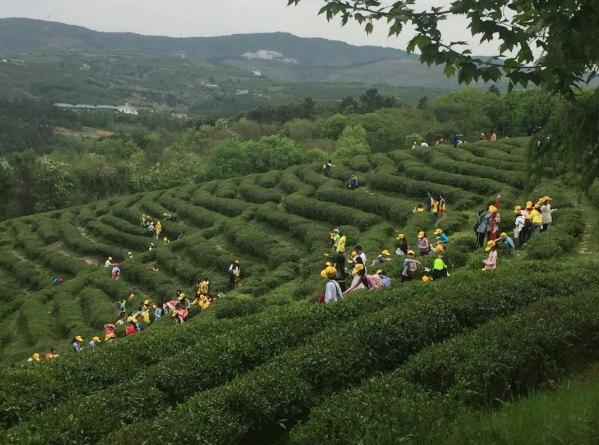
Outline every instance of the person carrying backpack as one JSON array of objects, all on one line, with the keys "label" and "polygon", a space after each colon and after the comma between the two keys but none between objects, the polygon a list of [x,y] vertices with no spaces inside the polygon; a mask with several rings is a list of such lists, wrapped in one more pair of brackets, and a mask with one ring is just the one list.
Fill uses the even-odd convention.
[{"label": "person carrying backpack", "polygon": [[401,282],[404,282],[413,280],[415,276],[415,272],[417,271],[417,266],[421,264],[419,261],[414,259],[414,251],[410,249],[407,253],[406,259],[404,261],[404,269],[403,267]]}]

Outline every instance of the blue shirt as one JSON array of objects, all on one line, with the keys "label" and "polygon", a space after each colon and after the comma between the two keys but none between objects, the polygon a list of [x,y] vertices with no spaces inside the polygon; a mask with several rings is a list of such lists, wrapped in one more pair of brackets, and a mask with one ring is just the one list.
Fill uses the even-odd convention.
[{"label": "blue shirt", "polygon": [[72,343],[73,351],[75,352],[79,352],[81,349],[80,343],[76,341]]},{"label": "blue shirt", "polygon": [[439,238],[439,242],[444,243],[449,243],[449,239],[448,238],[444,233],[442,233],[437,237]]},{"label": "blue shirt", "polygon": [[515,243],[509,236],[504,239],[502,238],[499,239],[500,244],[501,243],[507,244],[511,249],[513,249],[515,248]]},{"label": "blue shirt", "polygon": [[96,343],[92,340],[92,342],[91,340],[88,346],[90,349],[94,349],[96,347]]}]

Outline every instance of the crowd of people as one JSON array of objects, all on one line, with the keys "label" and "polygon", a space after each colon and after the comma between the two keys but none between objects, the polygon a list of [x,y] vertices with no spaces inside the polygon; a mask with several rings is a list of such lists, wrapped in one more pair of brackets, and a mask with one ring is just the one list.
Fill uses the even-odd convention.
[{"label": "crowd of people", "polygon": [[[382,250],[368,267],[366,255],[361,246],[357,244],[351,253],[346,254],[347,236],[335,227],[329,231],[330,252],[325,254],[334,258],[332,262],[327,262],[319,275],[327,280],[324,293],[320,295],[319,302],[326,303],[337,302],[350,292],[360,289],[374,290],[392,285],[392,280],[384,270],[385,264],[393,260],[388,249]],[[133,293],[118,302],[119,315],[115,323],[104,324],[104,343],[112,342],[117,336],[117,327],[125,326],[124,336],[133,335],[142,330],[144,325],[148,325],[170,315],[175,323],[185,323],[192,305],[197,305],[201,311],[207,309],[215,299],[225,297],[221,292],[212,297],[210,293],[210,282],[206,277],[197,282],[195,298],[192,302],[180,289],[172,300],[155,303],[146,298],[136,309],[127,311],[128,302],[136,298]],[[501,219],[498,208],[499,196],[496,203],[481,211],[474,227],[477,248],[484,247],[488,255],[482,262],[484,272],[497,268],[498,246],[504,244],[511,253],[516,247],[514,240],[504,231],[497,236]],[[513,231],[514,237],[522,248],[534,236],[549,229],[552,223],[552,215],[556,210],[551,206],[552,200],[549,196],[544,196],[535,204],[530,200],[523,206],[516,206],[513,212],[515,217]],[[420,257],[434,255],[432,268],[425,268],[421,279],[424,283],[449,277],[448,266],[444,258],[450,239],[440,227],[434,231],[436,246],[431,244],[425,231],[419,231],[415,243]],[[414,280],[422,263],[416,258],[416,253],[409,245],[405,235],[401,233],[397,236],[395,254],[403,260],[403,266],[400,277],[401,283]],[[437,201],[429,192],[424,202],[416,206],[412,213],[429,212],[433,215],[433,224],[445,215],[446,200],[441,195]],[[229,265],[229,289],[234,290],[239,286],[241,275],[240,260],[236,260]],[[158,238],[163,229],[159,220],[155,225],[150,216],[143,214],[141,224],[149,230],[152,237]],[[109,256],[104,264],[113,279],[120,279],[121,272],[118,264]],[[77,353],[83,349],[83,338],[77,334],[71,341],[72,350]],[[87,349],[94,349],[103,341],[95,335],[87,345]],[[34,353],[27,361],[33,365],[41,362],[40,353]],[[46,361],[59,356],[53,347],[45,356]],[[349,187],[357,188],[357,177],[352,175]],[[166,212],[163,216],[166,221],[173,217]],[[133,259],[133,253],[129,250],[126,258]],[[156,249],[155,244],[151,241],[149,250]],[[168,245],[168,238],[163,238],[164,243]],[[368,268],[376,272],[368,274]]]}]

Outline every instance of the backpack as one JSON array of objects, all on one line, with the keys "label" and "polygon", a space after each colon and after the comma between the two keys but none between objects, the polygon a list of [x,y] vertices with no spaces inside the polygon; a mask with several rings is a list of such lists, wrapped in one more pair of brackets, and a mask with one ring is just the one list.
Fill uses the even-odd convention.
[{"label": "backpack", "polygon": [[410,278],[414,278],[416,270],[417,270],[417,265],[415,262],[411,261],[410,262],[407,269],[407,276]]},{"label": "backpack", "polygon": [[527,218],[525,218],[524,228],[530,228],[532,227],[532,223],[531,219]]}]

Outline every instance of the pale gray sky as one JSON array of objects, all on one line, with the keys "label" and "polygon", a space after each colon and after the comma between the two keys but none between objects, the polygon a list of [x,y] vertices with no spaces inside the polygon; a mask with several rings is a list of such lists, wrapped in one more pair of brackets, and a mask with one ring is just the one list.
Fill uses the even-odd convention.
[{"label": "pale gray sky", "polygon": [[[323,16],[317,16],[318,9],[324,4],[324,0],[302,0],[297,7],[286,7],[287,0],[0,0],[0,17],[25,17],[55,21],[82,26],[101,31],[126,31],[151,35],[165,35],[178,37],[223,35],[245,33],[285,31],[304,37],[319,37],[344,41],[357,45],[389,46],[404,49],[411,33],[395,38],[388,38],[385,23],[381,20],[371,36],[367,36],[361,27],[353,23],[342,28],[338,21],[328,23]],[[465,20],[453,17],[442,25],[450,41],[471,40]],[[473,44],[474,53],[489,55],[495,52],[495,46],[491,44],[480,45]],[[431,6],[448,5],[449,0],[418,0],[419,10]]]}]

